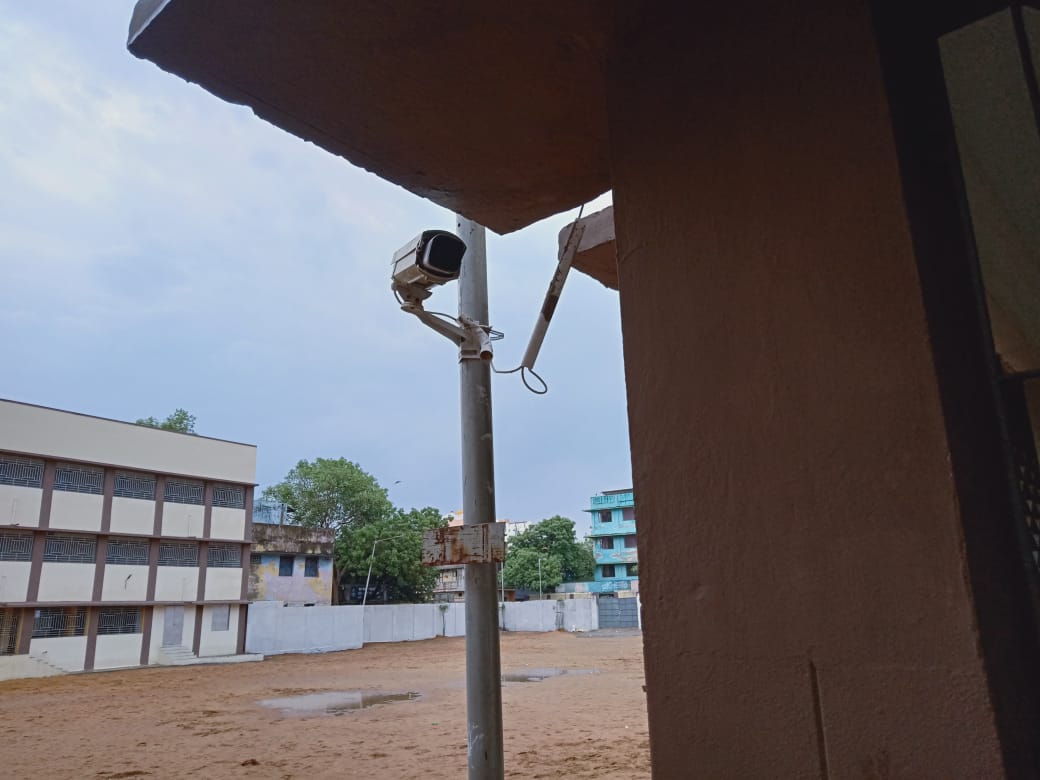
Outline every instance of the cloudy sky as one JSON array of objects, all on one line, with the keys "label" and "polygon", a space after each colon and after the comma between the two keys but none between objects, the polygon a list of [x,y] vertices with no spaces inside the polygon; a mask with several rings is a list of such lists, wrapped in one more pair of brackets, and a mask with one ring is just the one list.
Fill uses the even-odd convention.
[{"label": "cloudy sky", "polygon": [[[23,2],[0,0],[0,289],[0,397],[126,420],[186,408],[196,415],[198,433],[258,444],[258,483],[277,482],[298,459],[345,456],[379,478],[398,505],[460,509],[458,373],[454,347],[398,310],[388,289],[388,262],[394,250],[423,228],[453,228],[453,214],[328,154],[128,54],[124,42],[133,0]],[[541,398],[525,391],[515,376],[494,378],[498,517],[535,520],[560,512],[582,522],[589,495],[631,484],[617,294],[579,273],[571,277],[537,366],[551,388]],[[574,215],[562,214],[506,237],[488,234],[492,323],[508,335],[497,347],[497,365],[510,368],[519,361],[555,261],[556,234]],[[434,295],[432,308],[455,310],[455,289],[446,286]]]}]

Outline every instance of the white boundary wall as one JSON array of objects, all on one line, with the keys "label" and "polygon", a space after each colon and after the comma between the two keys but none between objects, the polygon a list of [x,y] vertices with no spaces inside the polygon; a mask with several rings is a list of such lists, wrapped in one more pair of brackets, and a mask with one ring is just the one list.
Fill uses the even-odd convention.
[{"label": "white boundary wall", "polygon": [[[245,652],[269,655],[288,653],[311,653],[360,648],[363,643],[378,643],[426,640],[441,636],[463,636],[465,632],[465,609],[462,603],[435,604],[367,605],[363,616],[361,606],[285,607],[276,602],[254,602],[249,605]],[[536,632],[563,630],[571,632],[597,630],[598,614],[595,599],[575,599],[522,602],[508,602],[500,606],[500,619],[505,630]]]}]

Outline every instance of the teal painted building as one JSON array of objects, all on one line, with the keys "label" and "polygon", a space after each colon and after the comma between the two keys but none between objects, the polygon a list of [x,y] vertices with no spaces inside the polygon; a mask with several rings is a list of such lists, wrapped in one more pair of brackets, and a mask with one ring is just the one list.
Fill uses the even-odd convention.
[{"label": "teal painted building", "polygon": [[593,542],[593,550],[596,563],[593,587],[594,592],[607,593],[638,588],[638,559],[634,494],[631,488],[623,490],[607,491],[590,498],[591,531],[590,536]]}]

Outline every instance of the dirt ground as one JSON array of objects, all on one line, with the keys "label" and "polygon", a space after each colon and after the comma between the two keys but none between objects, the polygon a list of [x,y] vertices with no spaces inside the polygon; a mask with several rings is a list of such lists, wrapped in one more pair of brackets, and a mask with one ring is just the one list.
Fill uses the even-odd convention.
[{"label": "dirt ground", "polygon": [[[464,639],[441,638],[422,642],[370,645],[360,650],[318,655],[277,656],[260,663],[146,669],[0,682],[0,754],[5,778],[399,778],[464,778],[466,774]],[[572,674],[531,682],[508,682],[503,685],[506,773],[511,778],[612,778],[630,780],[649,777],[648,739],[640,636],[585,637],[561,633],[511,633],[501,636],[503,673],[545,668],[596,669],[598,674]],[[323,692],[352,690],[389,693],[419,692],[421,697],[334,714],[318,709],[295,714],[260,701]]]}]

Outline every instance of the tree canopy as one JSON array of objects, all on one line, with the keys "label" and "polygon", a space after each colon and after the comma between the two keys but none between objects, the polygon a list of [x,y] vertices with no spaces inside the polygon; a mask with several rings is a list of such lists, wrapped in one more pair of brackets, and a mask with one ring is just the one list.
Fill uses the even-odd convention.
[{"label": "tree canopy", "polygon": [[447,521],[439,510],[431,507],[406,511],[393,506],[386,491],[371,474],[364,471],[359,465],[344,458],[332,459],[317,458],[313,461],[300,460],[283,481],[264,490],[264,498],[285,504],[287,521],[295,524],[334,529],[336,533],[334,560],[337,586],[364,586],[371,560],[372,572],[369,601],[376,593],[379,600],[417,602],[430,600],[437,577],[437,570],[421,565],[422,536],[424,531],[445,525]]},{"label": "tree canopy", "polygon": [[515,537],[509,542],[504,570],[505,585],[532,590],[538,587],[537,559],[542,558],[542,587],[546,592],[562,582],[571,582],[591,580],[596,566],[590,545],[577,541],[573,520],[558,515],[541,521]]},{"label": "tree canopy", "polygon": [[264,497],[282,502],[289,508],[293,522],[306,526],[339,529],[374,524],[387,519],[395,512],[385,489],[380,486],[376,479],[357,464],[343,458],[333,459],[318,458],[313,461],[300,460],[283,481],[264,490]]},{"label": "tree canopy", "polygon": [[[553,554],[544,555],[533,549],[525,548],[508,552],[504,567],[504,578],[507,586],[533,591],[551,592],[563,581],[560,558]],[[542,561],[539,573],[539,560]]]},{"label": "tree canopy", "polygon": [[431,598],[437,578],[437,569],[421,565],[421,558],[423,532],[446,525],[447,521],[440,511],[431,507],[406,511],[397,508],[386,517],[373,522],[341,527],[336,543],[336,561],[340,572],[339,581],[364,585],[371,561],[372,569],[371,589],[385,594],[387,600],[415,602],[427,601]]},{"label": "tree canopy", "polygon": [[195,434],[195,428],[196,416],[181,408],[177,408],[162,421],[152,416],[137,419],[135,424],[172,431],[191,434]]}]

